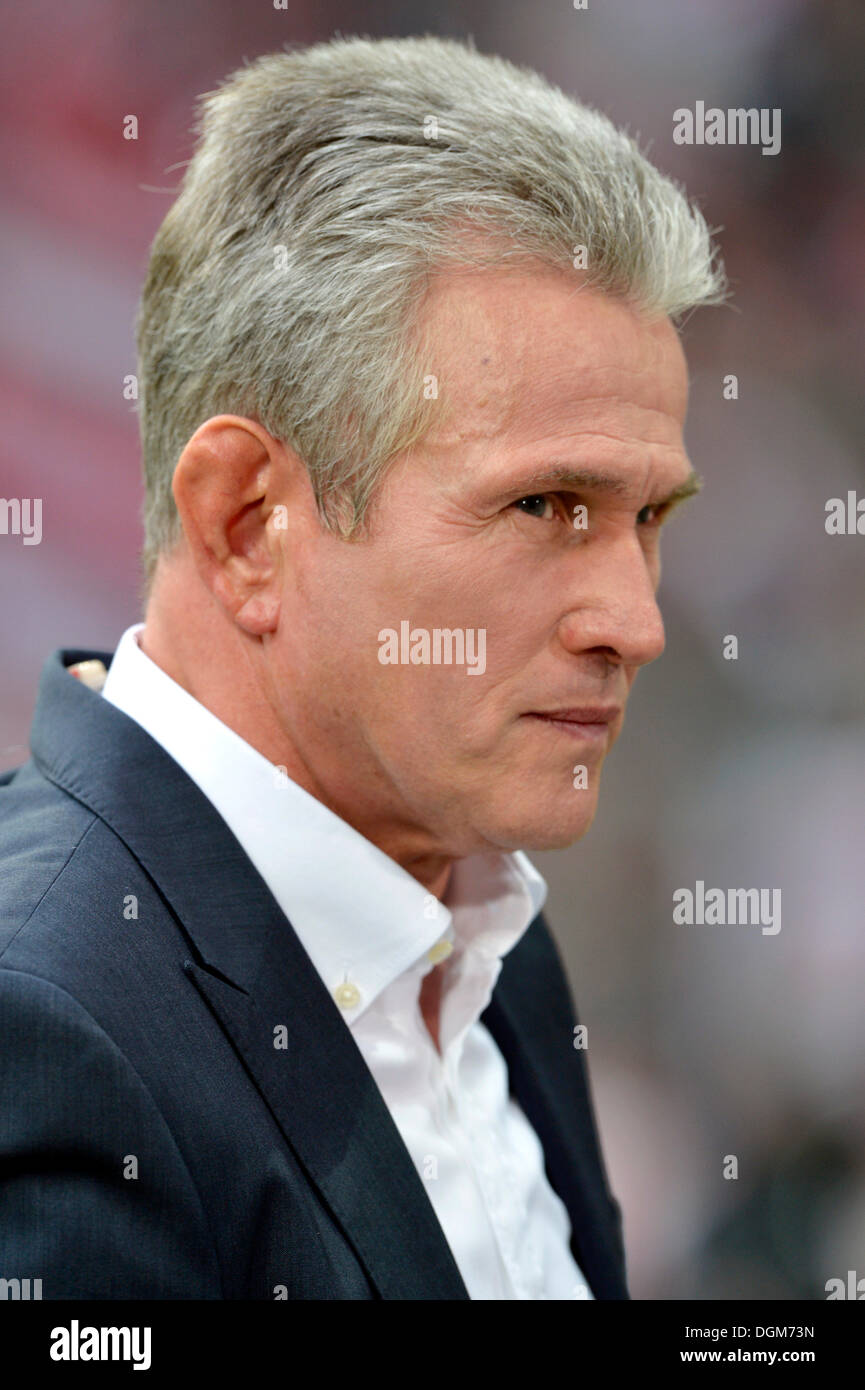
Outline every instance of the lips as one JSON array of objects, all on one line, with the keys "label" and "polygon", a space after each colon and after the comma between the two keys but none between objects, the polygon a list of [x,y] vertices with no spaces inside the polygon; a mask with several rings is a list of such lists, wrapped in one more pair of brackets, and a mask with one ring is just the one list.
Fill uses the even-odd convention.
[{"label": "lips", "polygon": [[552,719],[561,722],[570,722],[584,724],[608,724],[614,721],[622,711],[620,706],[588,706],[544,711],[534,711],[530,712],[533,717]]},{"label": "lips", "polygon": [[606,739],[611,724],[618,718],[622,711],[620,706],[590,706],[586,707],[571,707],[555,710],[530,712],[523,717],[573,738],[599,742]]}]

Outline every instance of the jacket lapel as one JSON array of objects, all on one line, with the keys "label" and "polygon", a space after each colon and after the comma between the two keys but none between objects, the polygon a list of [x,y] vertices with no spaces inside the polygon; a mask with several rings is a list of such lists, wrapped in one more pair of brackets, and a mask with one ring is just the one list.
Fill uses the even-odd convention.
[{"label": "jacket lapel", "polygon": [[542,1142],[548,1178],[568,1210],[572,1229],[571,1249],[596,1299],[628,1299],[620,1221],[614,1211],[600,1152],[583,1053],[573,1047],[575,1016],[558,953],[543,917],[539,917],[506,957],[491,1001],[482,1018],[507,1063],[511,1090]]},{"label": "jacket lapel", "polygon": [[354,1039],[291,926],[225,822],[185,772],[133,720],[67,674],[64,666],[93,657],[110,666],[111,654],[64,650],[53,654],[42,673],[31,739],[33,757],[43,774],[102,818],[136,857],[170,905],[191,947],[184,969],[223,1026],[290,1145],[355,1250],[380,1297],[390,1299],[469,1299],[466,1289],[420,1177]]}]

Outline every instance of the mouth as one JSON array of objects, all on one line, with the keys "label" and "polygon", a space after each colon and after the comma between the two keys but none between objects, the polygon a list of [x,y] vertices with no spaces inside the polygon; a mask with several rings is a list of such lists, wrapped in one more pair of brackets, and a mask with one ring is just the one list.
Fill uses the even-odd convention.
[{"label": "mouth", "polygon": [[601,743],[609,736],[610,726],[621,716],[622,706],[610,706],[608,707],[585,707],[561,709],[550,711],[530,712],[522,716],[559,732],[575,740],[593,743]]}]

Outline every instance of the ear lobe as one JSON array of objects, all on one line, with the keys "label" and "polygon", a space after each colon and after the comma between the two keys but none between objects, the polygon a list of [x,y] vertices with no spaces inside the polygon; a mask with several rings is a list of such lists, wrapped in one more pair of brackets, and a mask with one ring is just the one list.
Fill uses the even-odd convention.
[{"label": "ear lobe", "polygon": [[273,586],[268,587],[252,595],[234,614],[235,620],[240,627],[252,636],[262,636],[277,629],[280,610],[280,596]]}]

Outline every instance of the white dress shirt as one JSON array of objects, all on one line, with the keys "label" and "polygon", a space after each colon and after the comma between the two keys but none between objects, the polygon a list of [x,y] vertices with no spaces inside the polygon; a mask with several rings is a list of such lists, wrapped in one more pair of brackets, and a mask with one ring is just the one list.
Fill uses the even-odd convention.
[{"label": "white dress shirt", "polygon": [[[383,852],[293,781],[177,684],[141,650],[136,638],[141,622],[123,633],[101,694],[146,730],[192,778],[228,825],[288,919],[352,1033],[416,1167],[472,1300],[587,1299],[593,1296],[569,1249],[571,1230],[567,1209],[546,1179],[541,1141],[510,1094],[506,1062],[480,1017],[491,998],[504,955],[515,946],[545,901],[547,886],[524,854],[480,854],[456,861],[442,903]],[[438,1052],[422,1019],[419,996],[423,977],[444,959]]]}]

